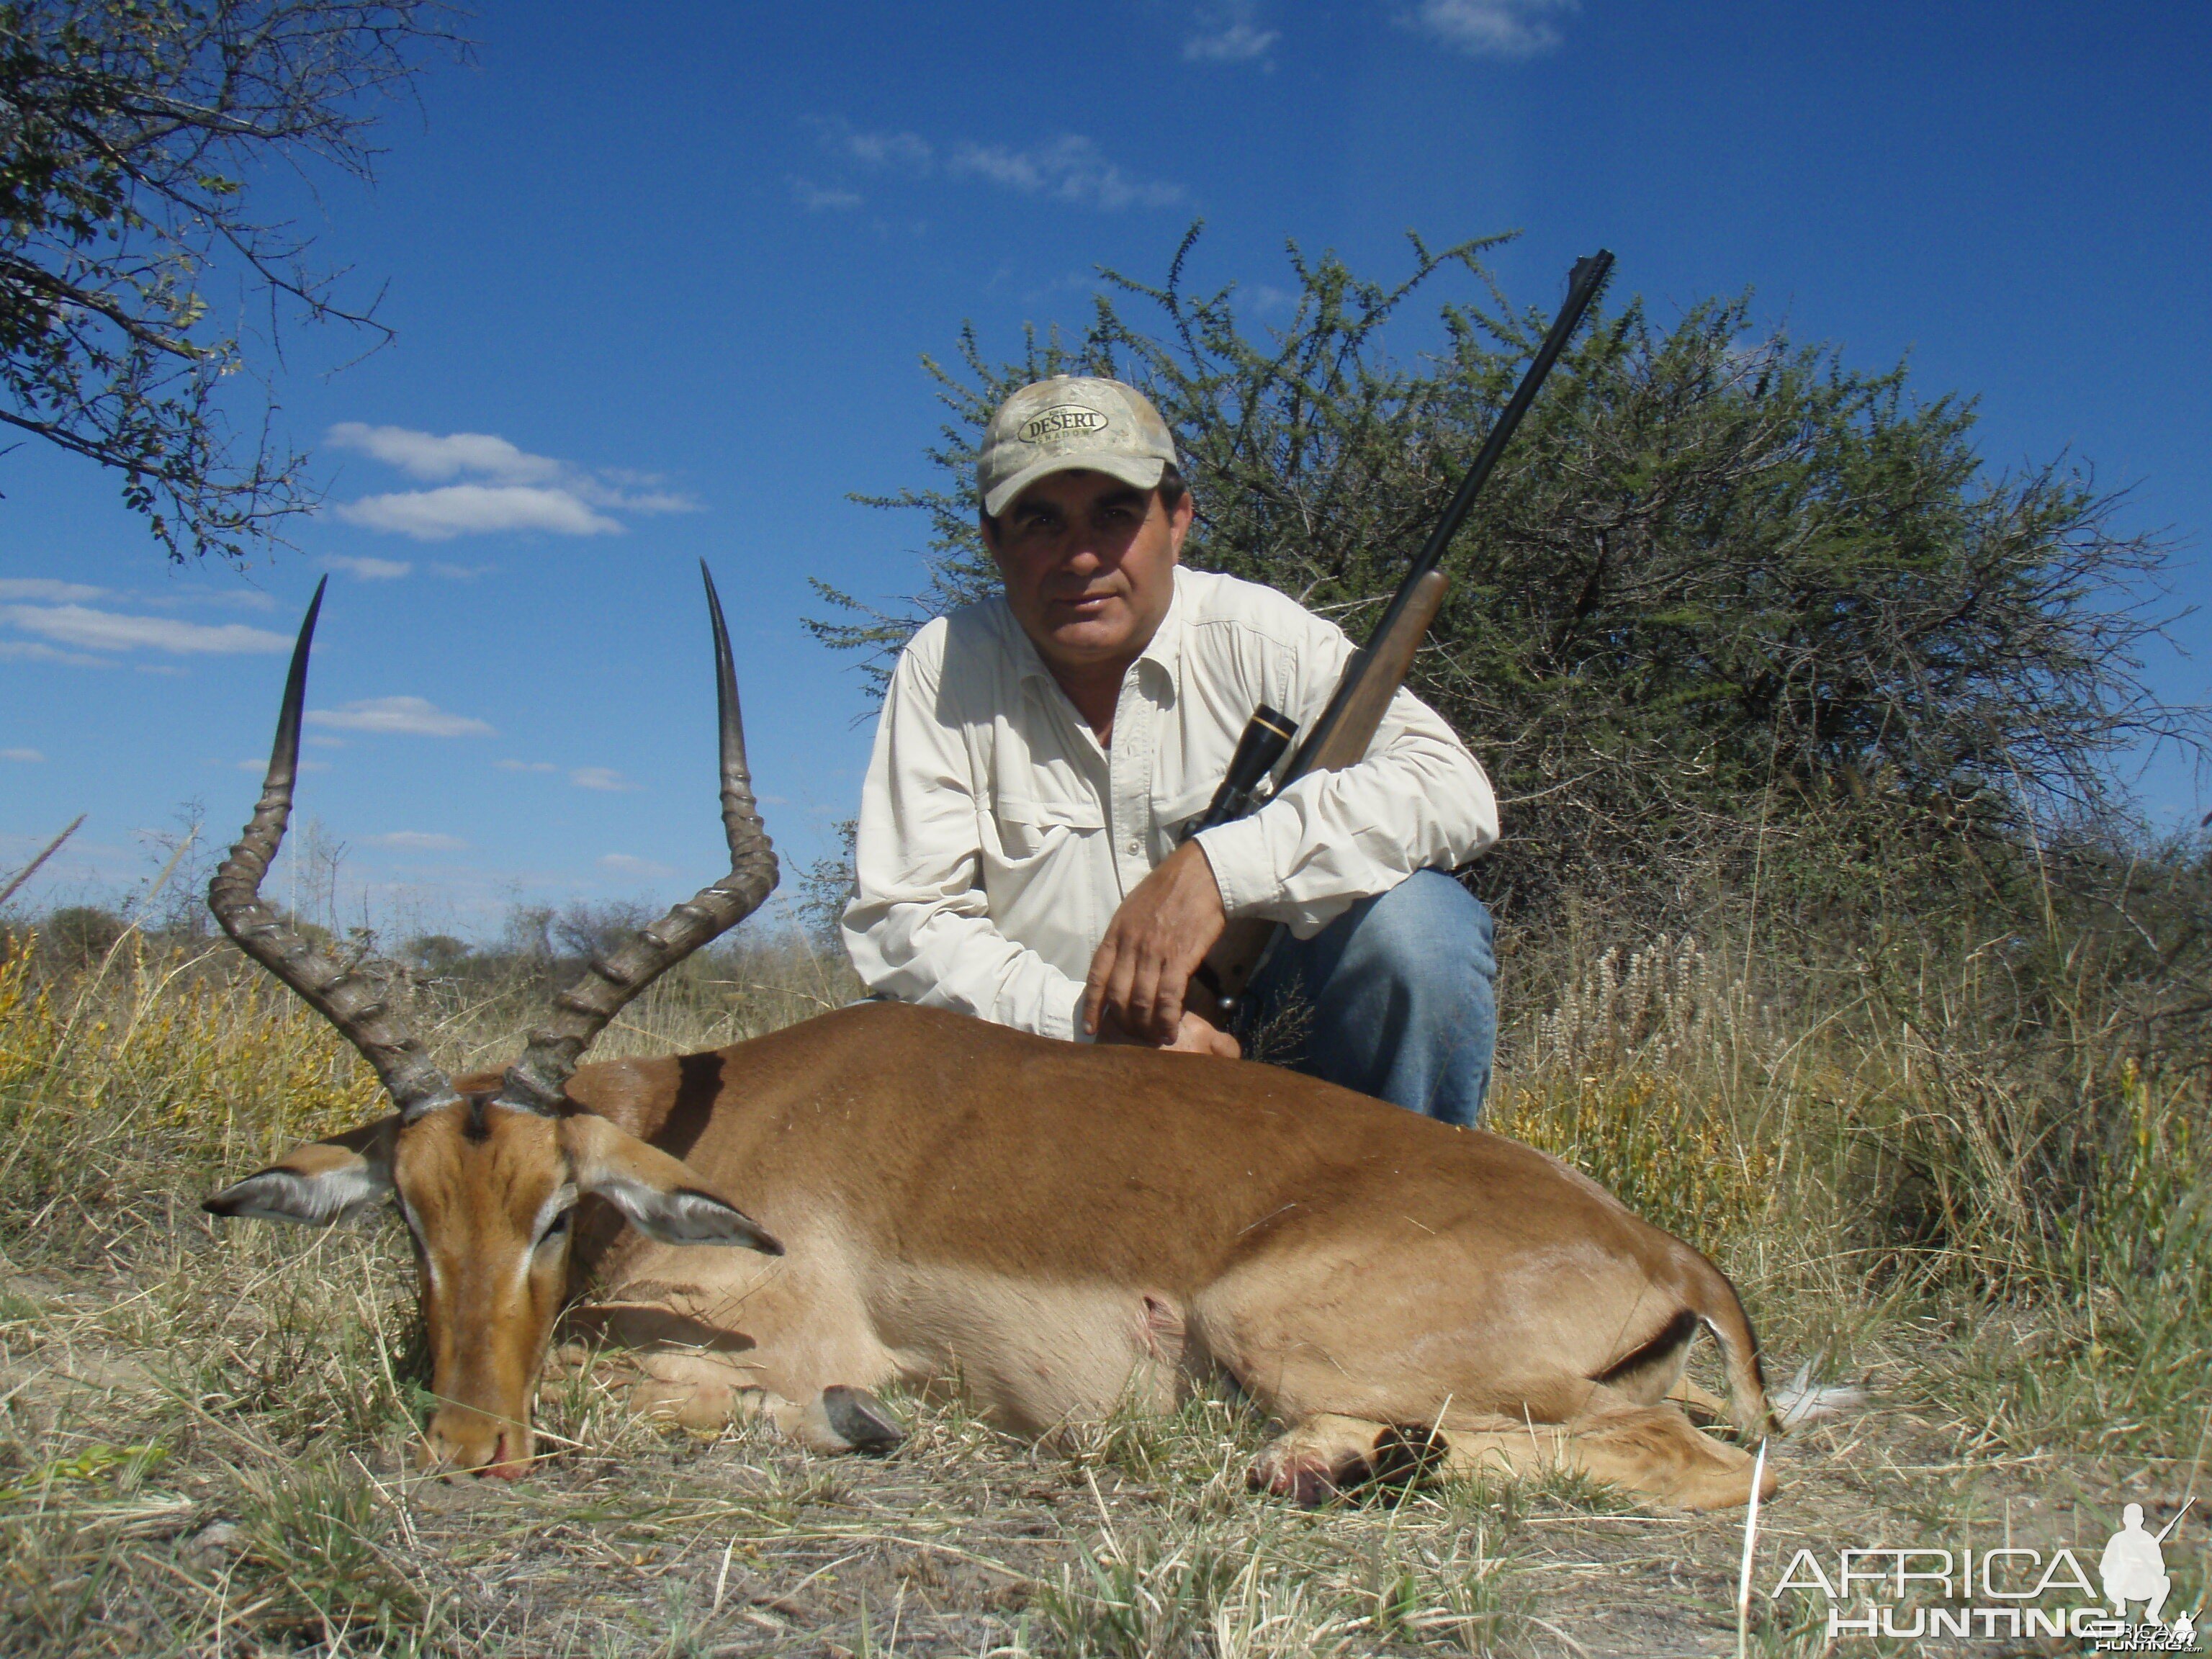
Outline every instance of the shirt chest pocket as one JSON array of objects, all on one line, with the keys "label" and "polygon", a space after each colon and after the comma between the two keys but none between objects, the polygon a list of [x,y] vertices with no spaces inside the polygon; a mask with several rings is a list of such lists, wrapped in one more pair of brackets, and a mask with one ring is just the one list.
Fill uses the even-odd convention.
[{"label": "shirt chest pocket", "polygon": [[1154,820],[1171,842],[1182,834],[1187,826],[1202,814],[1210,805],[1218,786],[1212,783],[1202,783],[1173,796],[1156,796],[1153,804]]},{"label": "shirt chest pocket", "polygon": [[1031,799],[1001,794],[994,803],[988,817],[1004,861],[1015,865],[1040,855],[1060,831],[1078,832],[1103,830],[1106,820],[1096,802],[1079,799]]}]

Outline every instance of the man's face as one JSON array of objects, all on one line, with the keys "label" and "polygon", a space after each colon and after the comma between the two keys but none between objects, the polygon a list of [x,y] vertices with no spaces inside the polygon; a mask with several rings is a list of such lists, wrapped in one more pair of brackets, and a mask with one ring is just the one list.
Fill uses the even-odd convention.
[{"label": "man's face", "polygon": [[1156,490],[1139,489],[1101,472],[1075,470],[1051,474],[1026,489],[1000,516],[996,535],[986,520],[983,532],[1004,579],[1009,605],[1046,663],[1057,668],[1084,668],[1132,661],[1146,647],[1166,613],[1173,595],[1173,570],[1193,515],[1192,498],[1185,493],[1170,513]]}]

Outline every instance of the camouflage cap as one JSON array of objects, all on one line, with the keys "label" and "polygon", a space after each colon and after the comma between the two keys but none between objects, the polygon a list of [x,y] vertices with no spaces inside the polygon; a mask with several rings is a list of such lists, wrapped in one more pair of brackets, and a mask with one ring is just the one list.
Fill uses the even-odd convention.
[{"label": "camouflage cap", "polygon": [[1124,383],[1103,378],[1060,376],[1036,382],[1015,392],[994,411],[987,428],[977,465],[977,484],[984,513],[995,519],[1027,486],[1052,473],[1078,469],[1100,471],[1142,489],[1155,488],[1167,466],[1178,464],[1172,437],[1159,413],[1141,393]]}]

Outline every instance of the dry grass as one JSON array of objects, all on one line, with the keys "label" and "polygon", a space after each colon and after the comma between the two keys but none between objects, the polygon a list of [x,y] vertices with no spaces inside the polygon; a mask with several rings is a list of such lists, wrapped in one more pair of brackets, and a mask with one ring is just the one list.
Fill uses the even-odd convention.
[{"label": "dry grass", "polygon": [[[1730,1651],[1740,1518],[1650,1516],[1581,1484],[1418,1489],[1305,1514],[1245,1492],[1243,1469],[1267,1428],[1228,1403],[1200,1400],[1171,1419],[1121,1419],[1042,1447],[1006,1441],[953,1407],[897,1401],[916,1433],[889,1460],[815,1460],[753,1429],[704,1439],[641,1425],[575,1365],[549,1382],[539,1417],[558,1455],[520,1485],[421,1480],[408,1458],[423,1380],[401,1236],[208,1225],[197,1199],[290,1142],[374,1113],[374,1079],[314,1017],[219,952],[166,957],[130,934],[101,963],[43,984],[21,956],[0,969],[0,1642],[8,1653],[891,1654],[1718,1653]],[[1790,1550],[1940,1534],[1948,1542],[2104,1535],[2124,1500],[2164,1510],[2196,1489],[2208,1449],[2202,1077],[2117,1068],[2092,1079],[2102,1139],[2067,1166],[2088,1202],[2057,1229],[2050,1076],[1999,1067],[1966,967],[1900,1007],[1864,984],[1819,1005],[1758,994],[1740,957],[1678,940],[1516,972],[1559,988],[1516,1038],[1494,1112],[1500,1127],[1563,1152],[1719,1259],[1741,1284],[1779,1369],[1868,1381],[1877,1407],[1779,1449],[1785,1487],[1759,1549],[1763,1583]],[[709,1047],[843,1000],[842,971],[789,947],[743,954],[644,1000],[608,1042],[617,1053]],[[528,1015],[519,994],[434,986],[413,992],[449,1063],[495,1062]],[[1754,1650],[1810,1655],[1824,1644],[1797,1605],[1759,1605]],[[2202,1597],[2202,1563],[2170,1554],[2184,1607]]]}]

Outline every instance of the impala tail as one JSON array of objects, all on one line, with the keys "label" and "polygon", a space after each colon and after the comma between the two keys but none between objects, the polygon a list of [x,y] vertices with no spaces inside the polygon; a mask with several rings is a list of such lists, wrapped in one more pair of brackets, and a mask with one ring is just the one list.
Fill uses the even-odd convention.
[{"label": "impala tail", "polygon": [[1740,1436],[1747,1440],[1764,1437],[1776,1423],[1767,1395],[1757,1340],[1733,1283],[1701,1255],[1694,1256],[1700,1272],[1691,1300],[1693,1311],[1722,1348],[1727,1379],[1729,1419]]},{"label": "impala tail", "polygon": [[1808,1424],[1849,1414],[1867,1404],[1866,1392],[1854,1385],[1812,1383],[1809,1364],[1800,1368],[1791,1380],[1770,1394],[1765,1384],[1756,1340],[1732,1282],[1701,1257],[1698,1258],[1704,1271],[1696,1303],[1697,1316],[1713,1334],[1723,1352],[1729,1382],[1730,1419],[1741,1435],[1748,1439],[1771,1431],[1786,1434]]}]

